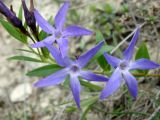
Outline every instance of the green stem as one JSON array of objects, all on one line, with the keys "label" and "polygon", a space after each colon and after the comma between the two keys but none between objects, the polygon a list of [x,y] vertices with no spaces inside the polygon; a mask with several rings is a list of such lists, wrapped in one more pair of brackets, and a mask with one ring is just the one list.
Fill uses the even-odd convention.
[{"label": "green stem", "polygon": [[[160,74],[150,74],[138,73],[132,73],[134,76],[139,77],[144,77],[142,76],[149,77],[160,77]],[[100,71],[93,71],[94,73],[99,74],[104,74],[104,72]]]},{"label": "green stem", "polygon": [[139,76],[152,77],[160,77],[160,74],[150,74],[138,73],[132,73],[133,75],[138,77]]},{"label": "green stem", "polygon": [[[38,47],[37,49],[38,53],[41,60],[44,61],[43,56],[41,56],[41,53]],[[33,43],[37,43],[36,42],[29,33],[28,37],[32,40]],[[29,46],[29,48],[30,48],[30,47]],[[33,49],[32,50],[33,52]],[[34,51],[34,53],[35,53],[35,52]]]},{"label": "green stem", "polygon": [[[42,55],[36,52],[33,48],[29,47],[28,46],[28,45],[26,46],[36,55],[41,58],[44,57]],[[50,56],[48,61],[47,61],[43,59],[43,62],[46,62],[50,64],[54,64],[55,62]]]}]

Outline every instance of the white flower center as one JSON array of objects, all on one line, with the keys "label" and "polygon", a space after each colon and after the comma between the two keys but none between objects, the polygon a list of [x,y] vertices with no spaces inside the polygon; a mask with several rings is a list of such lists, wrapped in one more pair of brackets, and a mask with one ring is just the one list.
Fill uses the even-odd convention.
[{"label": "white flower center", "polygon": [[119,68],[122,70],[126,70],[128,68],[129,64],[127,61],[123,61],[119,64]]},{"label": "white flower center", "polygon": [[72,73],[76,73],[80,71],[80,68],[76,65],[72,65],[70,68],[70,69]]},{"label": "white flower center", "polygon": [[56,31],[55,35],[56,39],[56,40],[61,38],[62,36],[61,32],[60,31]]}]

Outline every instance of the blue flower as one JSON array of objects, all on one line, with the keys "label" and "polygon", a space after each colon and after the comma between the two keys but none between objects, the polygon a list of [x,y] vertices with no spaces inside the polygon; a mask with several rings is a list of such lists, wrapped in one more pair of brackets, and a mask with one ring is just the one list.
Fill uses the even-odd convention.
[{"label": "blue flower", "polygon": [[145,59],[143,58],[136,61],[135,62],[131,61],[131,59],[133,55],[134,51],[134,47],[138,38],[139,32],[140,32],[140,28],[138,27],[137,26],[136,31],[131,41],[131,42],[128,47],[123,53],[124,59],[121,60],[121,59],[108,55],[110,54],[104,53],[104,56],[106,60],[107,60],[109,64],[115,68],[115,70],[114,72],[107,83],[105,87],[102,91],[100,97],[100,99],[104,99],[109,96],[113,93],[120,87],[122,80],[123,79],[124,79],[130,93],[132,95],[134,99],[136,99],[138,92],[138,84],[136,78],[128,71],[131,70],[139,69],[141,70],[145,70],[159,68],[160,66],[160,65],[147,59]]},{"label": "blue flower", "polygon": [[92,72],[87,70],[87,71],[82,70],[82,68],[84,68],[92,57],[97,53],[104,43],[105,42],[101,42],[93,48],[87,52],[78,57],[75,61],[73,61],[66,56],[63,58],[59,50],[55,47],[49,44],[44,42],[45,45],[48,49],[54,58],[58,65],[65,67],[63,69],[58,71],[47,77],[41,80],[34,84],[37,87],[42,87],[56,85],[62,83],[68,75],[70,78],[70,85],[74,98],[75,101],[79,109],[80,107],[80,89],[81,91],[80,83],[78,79],[78,77],[80,77],[89,81],[97,81],[101,82],[105,81],[105,82],[109,79],[101,75],[97,75],[93,73]]},{"label": "blue flower", "polygon": [[66,28],[63,28],[66,20],[66,16],[69,6],[69,2],[65,2],[63,6],[60,9],[55,17],[54,21],[55,23],[55,27],[54,27],[47,22],[39,13],[36,9],[34,12],[34,13],[36,20],[38,24],[46,33],[50,34],[51,35],[43,40],[43,41],[35,43],[36,44],[30,45],[34,48],[43,47],[45,47],[44,41],[45,42],[49,44],[53,44],[56,41],[58,43],[60,50],[62,54],[62,57],[65,57],[67,55],[68,47],[68,37],[80,36],[85,35],[89,35],[93,33],[91,31],[84,28],[78,27],[80,26],[72,25]]}]

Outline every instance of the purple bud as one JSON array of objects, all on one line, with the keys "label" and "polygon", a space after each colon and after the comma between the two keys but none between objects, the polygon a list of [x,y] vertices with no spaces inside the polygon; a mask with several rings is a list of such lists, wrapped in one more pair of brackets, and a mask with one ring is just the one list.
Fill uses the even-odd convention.
[{"label": "purple bud", "polygon": [[0,1],[0,13],[2,13],[12,25],[20,29],[21,32],[27,35],[28,35],[28,33],[24,27],[23,28],[22,21],[21,20],[17,18],[14,12],[12,12],[13,10],[11,5],[11,10],[4,5],[6,4],[2,4],[4,3]]},{"label": "purple bud", "polygon": [[4,3],[0,1],[0,13],[2,13],[5,17],[9,18],[9,16],[13,16],[13,13],[3,4]]},{"label": "purple bud", "polygon": [[35,25],[36,21],[34,16],[34,12],[33,11],[29,11],[26,5],[25,0],[22,0],[22,4],[23,8],[26,21],[26,22],[28,26],[32,26]]},{"label": "purple bud", "polygon": [[22,0],[22,4],[24,12],[24,16],[25,16],[26,23],[30,28],[32,32],[38,40],[38,33],[36,27],[36,21],[33,10],[34,10],[33,0],[30,0],[30,10],[28,9],[26,5],[25,0]]}]

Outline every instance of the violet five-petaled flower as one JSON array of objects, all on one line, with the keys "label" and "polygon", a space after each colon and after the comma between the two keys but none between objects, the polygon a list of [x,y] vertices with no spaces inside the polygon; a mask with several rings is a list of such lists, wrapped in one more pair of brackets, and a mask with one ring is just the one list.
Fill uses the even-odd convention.
[{"label": "violet five-petaled flower", "polygon": [[67,0],[62,7],[60,9],[55,17],[54,22],[55,23],[55,27],[54,27],[50,24],[41,16],[37,10],[34,11],[34,13],[36,20],[38,24],[46,33],[50,34],[50,36],[46,38],[42,41],[31,45],[33,48],[44,47],[45,47],[44,41],[45,42],[49,44],[53,44],[56,41],[59,46],[60,50],[62,54],[62,57],[65,57],[67,55],[68,47],[68,37],[74,37],[76,36],[89,35],[93,33],[91,31],[81,27],[74,25],[69,26],[65,28],[64,29],[64,24],[66,20],[66,15],[69,7],[69,3]]},{"label": "violet five-petaled flower", "polygon": [[93,48],[88,51],[80,56],[74,61],[73,61],[67,56],[66,56],[63,58],[59,50],[55,47],[49,44],[44,42],[45,45],[48,49],[54,58],[58,65],[63,66],[61,67],[65,67],[64,68],[43,79],[39,81],[34,84],[37,87],[43,87],[55,85],[62,83],[68,75],[70,78],[70,85],[74,99],[78,108],[80,108],[80,89],[81,91],[80,83],[78,79],[78,77],[80,77],[89,81],[92,81],[105,82],[109,79],[105,77],[102,75],[97,75],[95,74],[90,71],[85,71],[81,69],[84,68],[92,57],[97,53],[104,43],[104,42],[105,41],[101,42]]},{"label": "violet five-petaled flower", "polygon": [[139,59],[134,62],[131,59],[133,55],[134,51],[134,47],[138,38],[139,33],[140,31],[140,27],[137,27],[135,31],[135,33],[131,41],[131,42],[128,47],[123,53],[124,59],[121,60],[121,59],[114,57],[106,53],[104,53],[104,56],[105,58],[111,66],[115,68],[115,70],[106,84],[105,88],[102,91],[100,97],[100,99],[104,99],[112,94],[120,87],[122,80],[123,79],[124,79],[130,93],[134,99],[136,99],[138,92],[138,83],[136,79],[129,71],[130,70],[140,69],[141,70],[145,70],[159,68],[160,66],[160,65],[147,59],[141,58],[143,59]]}]

